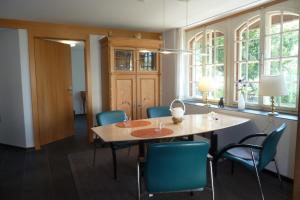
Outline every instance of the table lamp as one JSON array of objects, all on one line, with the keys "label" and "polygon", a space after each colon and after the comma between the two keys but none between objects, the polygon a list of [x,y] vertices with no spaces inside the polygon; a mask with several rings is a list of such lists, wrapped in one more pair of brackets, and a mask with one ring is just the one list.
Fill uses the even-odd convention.
[{"label": "table lamp", "polygon": [[275,107],[274,102],[275,104],[274,97],[277,96],[283,96],[288,95],[288,92],[285,83],[283,75],[279,75],[277,76],[263,76],[261,77],[260,86],[260,95],[263,96],[270,96],[271,98],[271,112],[268,113],[268,115],[274,116],[279,114],[277,112],[273,112],[275,111]]},{"label": "table lamp", "polygon": [[202,79],[201,77],[198,87],[199,91],[202,92],[203,96],[203,101],[204,99],[205,104],[207,104],[208,100],[207,101],[208,97],[208,92],[214,91],[215,87],[214,86],[215,84],[211,78],[207,77],[203,77]]}]

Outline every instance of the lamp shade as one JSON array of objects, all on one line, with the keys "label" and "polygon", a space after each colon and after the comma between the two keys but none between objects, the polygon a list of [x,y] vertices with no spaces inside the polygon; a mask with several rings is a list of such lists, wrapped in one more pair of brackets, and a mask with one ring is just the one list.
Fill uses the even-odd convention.
[{"label": "lamp shade", "polygon": [[279,75],[277,76],[263,76],[261,77],[260,86],[260,95],[263,96],[283,96],[288,95],[288,92],[285,83],[283,75]]},{"label": "lamp shade", "polygon": [[202,77],[204,78],[201,78],[199,83],[198,88],[200,92],[207,92],[214,91],[215,87],[215,84],[211,78],[207,77]]}]

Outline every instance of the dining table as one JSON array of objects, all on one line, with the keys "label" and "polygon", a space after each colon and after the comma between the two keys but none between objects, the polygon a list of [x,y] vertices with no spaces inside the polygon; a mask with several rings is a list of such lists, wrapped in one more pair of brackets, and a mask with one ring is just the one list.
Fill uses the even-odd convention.
[{"label": "dining table", "polygon": [[100,126],[92,128],[93,133],[105,143],[136,141],[139,145],[139,157],[144,157],[145,151],[145,143],[159,141],[166,139],[180,138],[185,137],[193,140],[195,135],[204,135],[210,139],[210,149],[209,153],[213,156],[216,155],[218,148],[218,136],[217,131],[243,124],[251,120],[250,119],[242,117],[216,113],[208,113],[204,114],[192,114],[184,115],[182,122],[175,124],[173,121],[171,116],[165,117],[152,118],[136,120],[131,120],[108,125]]}]

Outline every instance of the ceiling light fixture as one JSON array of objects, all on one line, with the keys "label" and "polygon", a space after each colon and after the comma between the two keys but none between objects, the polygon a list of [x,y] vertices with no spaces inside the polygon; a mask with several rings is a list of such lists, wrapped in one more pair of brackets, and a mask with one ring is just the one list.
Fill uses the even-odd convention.
[{"label": "ceiling light fixture", "polygon": [[[158,52],[162,54],[182,54],[187,55],[192,54],[192,50],[180,49],[176,49],[166,48],[165,45],[165,40],[163,40],[163,48],[160,48]],[[163,27],[164,31],[166,27],[165,25],[165,21],[166,15],[165,17],[166,12],[165,5],[165,0],[163,0]],[[188,23],[188,2],[191,0],[177,0],[179,1],[186,2],[186,26]]]}]

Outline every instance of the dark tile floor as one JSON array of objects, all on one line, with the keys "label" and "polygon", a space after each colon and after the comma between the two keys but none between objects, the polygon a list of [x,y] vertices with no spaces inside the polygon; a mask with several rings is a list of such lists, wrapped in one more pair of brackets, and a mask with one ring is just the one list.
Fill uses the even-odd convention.
[{"label": "dark tile floor", "polygon": [[94,146],[87,143],[85,117],[78,117],[77,116],[75,126],[76,133],[71,137],[42,147],[41,151],[27,150],[0,145],[0,200],[30,200],[41,199],[46,200],[50,199],[61,200],[74,200],[78,199],[77,192],[74,183],[67,156],[71,153],[84,151],[93,147]]},{"label": "dark tile floor", "polygon": [[[93,145],[87,143],[85,117],[76,117],[76,133],[72,137],[50,144],[43,146],[41,151],[27,150],[0,145],[0,200],[43,200],[53,199],[58,200],[74,200],[78,199],[78,195],[68,159],[68,155],[71,153],[82,152],[93,149]],[[229,179],[239,181],[241,188],[224,187],[225,191],[232,190],[232,194],[233,194],[239,191],[244,191],[247,197],[245,186],[250,178],[241,176],[238,173]],[[267,174],[263,175],[270,178],[265,179],[264,186],[265,190],[273,191],[275,189],[273,182],[277,184],[277,179],[271,177]],[[283,199],[289,199],[291,192],[292,185],[288,183],[285,183],[282,193],[284,197]],[[251,191],[257,191],[256,185],[254,185]],[[230,169],[226,170],[229,174]]]}]

